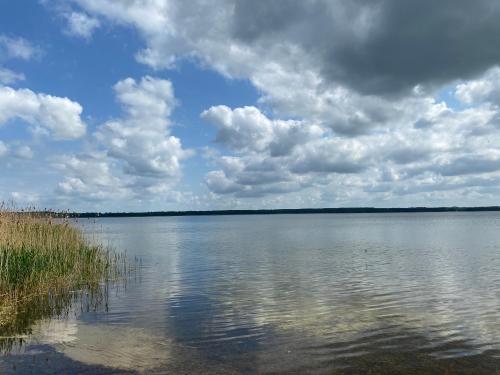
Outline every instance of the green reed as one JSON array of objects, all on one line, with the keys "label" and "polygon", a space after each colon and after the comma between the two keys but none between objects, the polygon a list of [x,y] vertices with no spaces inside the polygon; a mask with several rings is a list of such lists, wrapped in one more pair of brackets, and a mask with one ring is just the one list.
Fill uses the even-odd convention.
[{"label": "green reed", "polygon": [[31,321],[35,316],[48,316],[61,313],[63,307],[69,305],[67,300],[80,292],[98,294],[104,282],[115,279],[127,272],[125,258],[87,240],[81,230],[59,214],[38,213],[8,210],[4,206],[0,206],[0,336],[14,334],[25,326],[24,322],[27,318]]}]

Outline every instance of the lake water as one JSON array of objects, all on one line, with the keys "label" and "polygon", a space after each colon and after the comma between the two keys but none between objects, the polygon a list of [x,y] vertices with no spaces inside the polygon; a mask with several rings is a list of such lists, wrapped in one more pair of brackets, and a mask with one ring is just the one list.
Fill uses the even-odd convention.
[{"label": "lake water", "polygon": [[431,374],[500,374],[500,213],[409,213],[405,214],[354,214],[122,218],[79,221],[88,235],[127,253],[131,260],[137,257],[138,270],[123,284],[110,288],[103,306],[88,309],[77,303],[66,317],[40,320],[32,326],[32,333],[22,337],[25,343],[0,357],[0,374],[34,374],[222,373]]}]

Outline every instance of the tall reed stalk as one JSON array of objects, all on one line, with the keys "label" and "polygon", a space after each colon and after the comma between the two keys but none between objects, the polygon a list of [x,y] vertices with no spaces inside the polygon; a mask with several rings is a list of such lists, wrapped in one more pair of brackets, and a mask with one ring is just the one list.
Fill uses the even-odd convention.
[{"label": "tall reed stalk", "polygon": [[110,252],[101,246],[89,242],[80,230],[67,219],[56,218],[46,213],[40,214],[27,211],[22,212],[10,210],[0,204],[0,336],[14,332],[22,319],[22,315],[28,308],[38,310],[41,315],[59,311],[61,299],[57,295],[64,295],[67,300],[69,291],[95,290],[107,279],[115,277],[119,271],[120,257]]}]

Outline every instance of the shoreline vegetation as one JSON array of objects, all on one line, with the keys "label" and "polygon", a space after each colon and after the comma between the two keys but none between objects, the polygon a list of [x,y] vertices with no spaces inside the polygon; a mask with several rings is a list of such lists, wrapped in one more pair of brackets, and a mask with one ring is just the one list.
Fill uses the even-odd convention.
[{"label": "shoreline vegetation", "polygon": [[[500,206],[480,206],[476,207],[396,207],[388,208],[366,207],[322,208],[279,209],[231,210],[211,210],[189,211],[163,211],[141,212],[71,212],[65,213],[66,217],[77,218],[119,217],[179,216],[201,216],[234,215],[264,215],[287,214],[320,214],[373,213],[414,213],[427,212],[431,213],[446,212],[473,212],[500,211]],[[47,213],[43,211],[38,213],[42,215]]]},{"label": "shoreline vegetation", "polygon": [[71,304],[83,296],[88,306],[103,298],[103,287],[108,281],[118,279],[126,270],[125,258],[105,248],[86,239],[82,231],[75,226],[68,220],[68,216],[60,213],[42,214],[27,210],[18,212],[0,205],[0,348],[5,346],[6,341],[12,343],[18,335],[28,333],[32,323],[39,319],[54,316],[59,316],[69,311]]}]

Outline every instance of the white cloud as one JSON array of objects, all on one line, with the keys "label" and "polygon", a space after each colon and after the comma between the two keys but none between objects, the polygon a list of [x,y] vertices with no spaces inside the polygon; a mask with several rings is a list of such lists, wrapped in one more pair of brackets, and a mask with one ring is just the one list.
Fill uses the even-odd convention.
[{"label": "white cloud", "polygon": [[466,104],[479,104],[485,101],[495,102],[496,104],[500,104],[500,67],[497,66],[491,69],[479,78],[461,83],[456,86],[455,95],[459,100]]},{"label": "white cloud", "polygon": [[208,109],[201,114],[202,119],[214,124],[218,130],[216,141],[225,145],[236,152],[253,151],[263,151],[270,147],[272,155],[281,155],[288,154],[297,144],[305,142],[311,139],[320,137],[324,132],[319,126],[314,125],[310,125],[300,121],[290,120],[286,121],[280,120],[271,120],[264,115],[258,108],[251,106],[232,110],[226,106],[216,106]]},{"label": "white cloud", "polygon": [[0,86],[0,125],[4,125],[7,122],[13,119],[20,119],[29,124],[35,128],[41,128],[49,132],[55,140],[59,140],[80,138],[85,134],[86,126],[80,116],[82,112],[81,105],[67,98],[58,97],[40,93],[36,93],[28,89],[15,89],[5,86]]},{"label": "white cloud", "polygon": [[14,191],[10,194],[12,200],[13,200],[17,207],[26,207],[33,204],[37,203],[39,200],[39,198],[38,194],[34,193],[30,193]]},{"label": "white cloud", "polygon": [[489,81],[483,80],[475,80],[465,83],[459,84],[456,89],[456,93],[455,94],[458,99],[464,103],[471,104],[480,100],[484,99],[491,93],[493,89],[493,85]]},{"label": "white cloud", "polygon": [[107,199],[125,199],[130,197],[130,193],[126,187],[126,185],[119,177],[114,175],[115,164],[103,153],[93,152],[91,154],[65,155],[59,156],[53,163],[53,167],[61,171],[65,177],[58,185],[57,192],[61,199],[73,198],[77,200],[96,201]]},{"label": "white cloud", "polygon": [[95,30],[100,27],[100,21],[96,18],[90,17],[86,14],[81,12],[71,12],[64,15],[66,19],[68,24],[68,28],[67,32],[72,35],[86,39],[90,39]]},{"label": "white cloud", "polygon": [[40,55],[40,49],[32,45],[26,40],[22,38],[5,36],[0,34],[0,85],[8,85],[16,83],[16,82],[25,80],[25,75],[4,67],[1,65],[5,60],[14,59],[29,60],[39,55]]},{"label": "white cloud", "polygon": [[7,85],[15,83],[19,81],[21,81],[25,80],[25,75],[21,73],[17,73],[9,69],[0,67],[0,84],[4,84]]},{"label": "white cloud", "polygon": [[147,126],[163,128],[169,125],[169,121],[168,117],[171,113],[176,104],[173,89],[171,82],[167,80],[157,79],[147,76],[138,83],[133,78],[128,78],[118,82],[114,87],[118,99],[132,120],[141,120],[145,118],[153,121],[145,124]]},{"label": "white cloud", "polygon": [[12,37],[4,35],[0,35],[0,58],[9,59],[16,59],[29,60],[39,54],[40,50],[32,45],[26,40],[22,38],[18,37]]},{"label": "white cloud", "polygon": [[22,145],[24,146],[17,147],[14,152],[14,155],[19,158],[22,159],[32,159],[34,154],[32,149],[28,146],[26,145]]},{"label": "white cloud", "polygon": [[221,169],[209,173],[206,178],[207,185],[213,191],[219,194],[234,194],[238,196],[259,196],[275,193],[281,193],[298,190],[314,183],[317,173],[330,173],[341,174],[361,172],[369,164],[365,159],[366,147],[360,142],[354,139],[344,141],[337,137],[332,137],[317,125],[291,120],[271,120],[255,107],[237,108],[233,110],[224,106],[216,106],[202,113],[202,118],[214,124],[219,130],[216,140],[235,152],[237,156],[216,156],[215,161]]},{"label": "white cloud", "polygon": [[146,200],[163,198],[176,199],[177,193],[174,188],[182,174],[182,161],[192,155],[192,151],[183,149],[179,139],[170,134],[171,122],[169,118],[176,104],[173,88],[170,81],[145,76],[139,81],[129,78],[119,81],[114,88],[118,101],[122,104],[125,116],[101,124],[93,135],[87,152],[76,155],[67,155],[58,159],[53,165],[62,171],[66,178],[58,185],[58,193],[67,198],[80,196],[84,199],[97,200],[110,200],[129,199]]},{"label": "white cloud", "polygon": [[[219,168],[207,174],[206,181],[208,188],[216,194],[229,195],[240,198],[269,196],[297,191],[310,195],[313,188],[325,193],[334,187],[336,201],[351,204],[360,204],[376,197],[386,200],[391,197],[432,191],[432,186],[442,193],[445,189],[471,191],[479,189],[485,180],[469,178],[469,175],[487,174],[492,180],[500,177],[500,164],[498,160],[500,134],[495,124],[497,109],[488,105],[460,110],[452,110],[443,103],[425,97],[400,104],[400,118],[385,122],[385,126],[376,131],[355,137],[339,135],[320,128],[319,131],[307,132],[310,127],[318,127],[303,121],[290,123],[300,124],[301,132],[310,136],[300,136],[285,153],[273,153],[273,145],[286,143],[287,134],[275,131],[284,127],[276,126],[283,120],[271,120],[256,108],[238,108],[233,110],[223,106],[213,107],[203,113],[201,117],[219,129],[216,137],[234,156],[208,153]],[[455,179],[447,185],[443,179]]]},{"label": "white cloud", "polygon": [[170,135],[170,122],[169,117],[176,103],[171,82],[170,81],[145,77],[138,82],[130,78],[118,82],[114,87],[118,98],[128,116],[126,118],[110,121],[100,127],[95,136],[108,151],[108,155],[123,162],[125,173],[138,176],[149,177],[179,177],[181,171],[180,166],[181,160],[190,156],[190,152],[182,149],[180,140],[174,136]]},{"label": "white cloud", "polygon": [[0,157],[2,157],[6,155],[7,155],[8,151],[9,150],[7,145],[2,141],[0,139]]}]

